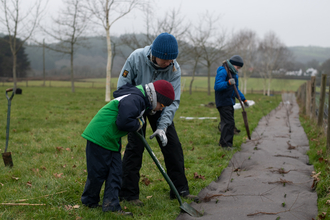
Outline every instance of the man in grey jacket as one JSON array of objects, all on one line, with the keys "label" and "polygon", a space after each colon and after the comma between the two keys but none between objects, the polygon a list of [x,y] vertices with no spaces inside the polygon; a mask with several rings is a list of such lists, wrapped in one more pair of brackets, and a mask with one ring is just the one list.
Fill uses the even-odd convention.
[{"label": "man in grey jacket", "polygon": [[[183,151],[173,123],[174,115],[180,104],[180,94],[181,72],[180,66],[176,61],[178,54],[178,46],[177,41],[173,35],[166,33],[161,33],[154,41],[152,45],[133,51],[126,61],[122,69],[118,80],[117,87],[118,88],[128,83],[135,85],[146,84],[159,80],[166,80],[172,84],[175,92],[175,98],[173,103],[161,112],[154,112],[151,114],[145,114],[144,118],[148,120],[154,133],[149,138],[156,137],[164,157],[167,173],[181,196],[198,201],[198,197],[190,194],[187,180],[185,175]],[[122,187],[119,195],[120,199],[128,201],[135,205],[143,206],[143,202],[139,200],[139,182],[140,176],[139,172],[141,168],[144,149],[143,143],[133,134],[128,133],[128,142],[123,159],[123,178]],[[175,199],[175,193],[170,190],[170,198]],[[146,123],[142,128],[144,135],[146,130]]]}]

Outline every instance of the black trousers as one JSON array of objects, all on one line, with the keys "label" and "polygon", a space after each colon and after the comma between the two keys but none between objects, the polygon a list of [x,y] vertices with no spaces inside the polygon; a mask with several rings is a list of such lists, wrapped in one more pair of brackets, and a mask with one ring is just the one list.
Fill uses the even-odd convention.
[{"label": "black trousers", "polygon": [[88,141],[87,140],[86,149],[87,170],[88,174],[87,179],[83,193],[81,197],[81,200],[84,205],[91,207],[97,207],[100,200],[100,194],[101,188],[104,182],[105,182],[104,194],[102,208],[103,212],[110,211],[116,211],[121,210],[118,194],[120,189],[121,184],[122,166],[121,156],[120,152],[116,152],[108,150],[92,142]]},{"label": "black trousers", "polygon": [[[121,190],[119,194],[120,199],[129,201],[132,200],[139,199],[139,184],[140,176],[139,172],[141,168],[144,149],[144,144],[132,133],[128,133],[128,142],[123,159],[123,165],[122,163],[123,173],[123,178]],[[163,154],[165,162],[167,173],[180,195],[184,196],[189,194],[189,189],[187,180],[185,175],[184,164],[184,159],[182,147],[176,132],[173,121],[172,123],[167,129],[166,135],[167,135],[168,142],[166,146],[162,147],[160,140],[157,139],[159,145]],[[147,117],[153,131],[157,130],[157,120],[159,119],[161,112],[158,112],[154,115],[144,115],[144,117]],[[171,189],[170,194],[170,198],[176,198],[174,193]],[[146,128],[146,124],[142,128],[145,135]]]},{"label": "black trousers", "polygon": [[234,109],[232,105],[230,106],[225,106],[217,107],[218,110],[220,115],[221,121],[221,134],[219,144],[221,144],[222,147],[232,147],[233,145],[234,130],[235,126],[234,113]]}]

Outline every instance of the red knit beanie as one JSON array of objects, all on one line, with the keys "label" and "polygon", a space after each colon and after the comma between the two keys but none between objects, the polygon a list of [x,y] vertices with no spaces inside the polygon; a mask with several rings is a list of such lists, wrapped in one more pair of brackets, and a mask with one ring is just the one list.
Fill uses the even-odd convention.
[{"label": "red knit beanie", "polygon": [[167,106],[171,105],[174,100],[175,96],[174,90],[172,84],[165,80],[158,80],[154,82],[153,83],[157,96],[157,102],[159,102],[164,105]]}]

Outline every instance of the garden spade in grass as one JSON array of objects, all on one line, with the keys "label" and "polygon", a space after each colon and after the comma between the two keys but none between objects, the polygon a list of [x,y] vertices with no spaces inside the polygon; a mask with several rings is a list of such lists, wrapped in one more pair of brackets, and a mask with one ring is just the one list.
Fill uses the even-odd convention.
[{"label": "garden spade in grass", "polygon": [[187,203],[185,201],[183,204],[179,194],[170,178],[168,176],[158,160],[154,154],[152,150],[145,139],[140,133],[136,132],[133,133],[138,136],[141,141],[143,142],[144,146],[145,147],[160,171],[166,180],[172,190],[175,194],[177,198],[180,205],[181,210],[185,212],[194,217],[199,217],[203,215]]},{"label": "garden spade in grass", "polygon": [[[22,94],[22,90],[20,88],[12,89],[14,88],[10,88],[6,90],[6,95],[8,102],[7,120],[6,135],[6,144],[4,153],[2,153],[2,155],[4,162],[5,166],[7,166],[12,167],[13,165],[12,157],[11,156],[11,152],[7,152],[9,137],[10,119],[11,102],[12,98],[13,100],[14,94]],[[12,92],[11,96],[9,98],[8,93],[8,92]]]}]

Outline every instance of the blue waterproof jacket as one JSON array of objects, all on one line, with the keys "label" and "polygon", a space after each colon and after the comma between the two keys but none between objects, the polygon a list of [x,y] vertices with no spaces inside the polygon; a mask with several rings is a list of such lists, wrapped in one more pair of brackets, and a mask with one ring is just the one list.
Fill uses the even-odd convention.
[{"label": "blue waterproof jacket", "polygon": [[162,110],[161,116],[159,120],[157,125],[157,129],[165,129],[171,124],[174,117],[175,113],[178,108],[180,103],[181,87],[181,70],[179,65],[175,60],[171,65],[166,68],[162,69],[157,69],[153,64],[148,57],[151,52],[151,46],[146,46],[146,47],[135,50],[127,59],[120,73],[117,85],[117,89],[126,84],[127,83],[134,85],[144,85],[157,80],[165,80],[171,83],[173,86],[175,94],[175,99],[173,103]]},{"label": "blue waterproof jacket", "polygon": [[[239,99],[238,98],[233,86],[228,83],[229,78],[226,69],[222,66],[220,66],[217,70],[217,74],[215,80],[214,91],[215,89],[215,95],[216,107],[226,106],[235,105],[235,98]],[[231,73],[233,79],[234,77],[235,81],[235,85],[237,89],[241,99],[243,102],[245,99],[245,97],[238,88],[239,82],[238,78],[238,74],[234,73]]]}]

